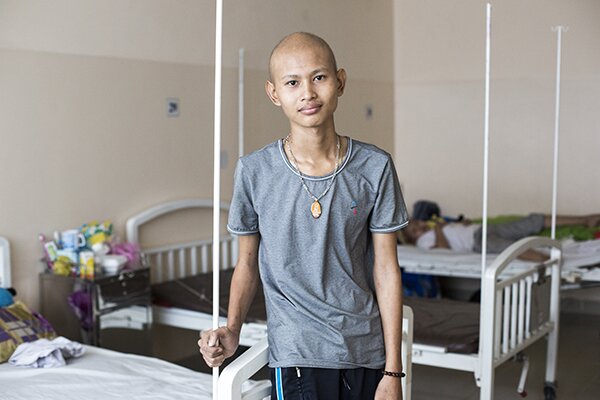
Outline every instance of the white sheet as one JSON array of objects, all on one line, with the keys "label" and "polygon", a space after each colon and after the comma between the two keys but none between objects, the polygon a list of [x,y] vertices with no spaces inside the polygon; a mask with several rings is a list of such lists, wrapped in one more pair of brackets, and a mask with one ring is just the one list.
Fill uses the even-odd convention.
[{"label": "white sheet", "polygon": [[[458,252],[448,249],[434,249],[428,250],[422,249],[412,246],[398,245],[398,258],[400,266],[407,272],[433,275],[472,278],[481,278],[481,255],[477,253],[464,253]],[[511,272],[525,267],[532,264],[518,260],[510,265]],[[487,265],[491,264],[497,255],[487,255]]]},{"label": "white sheet", "polygon": [[586,266],[598,264],[600,263],[600,239],[598,240],[593,240],[578,242],[573,241],[575,240],[567,240],[563,241],[563,256],[564,260],[563,265],[563,269],[567,270],[571,270]]},{"label": "white sheet", "polygon": [[[472,278],[481,278],[481,255],[477,253],[461,253],[446,249],[423,250],[413,246],[398,245],[398,258],[400,266],[404,268],[406,272],[445,276],[450,276]],[[593,240],[581,242],[576,242],[572,240],[564,240],[563,245],[563,261],[562,276],[567,280],[572,281],[578,279],[600,281],[600,268],[596,268],[589,271],[581,267],[600,263],[600,240]],[[532,263],[516,260],[510,266],[503,275],[509,275],[526,267]],[[493,254],[486,257],[488,265],[494,260],[497,255]]]},{"label": "white sheet", "polygon": [[122,353],[90,346],[86,346],[86,352],[82,357],[70,360],[65,367],[42,369],[16,367],[5,363],[0,365],[0,397],[4,400],[40,400],[44,399],[69,400],[105,400],[109,399],[162,400],[211,399],[212,385],[211,375],[200,373],[159,359]]}]

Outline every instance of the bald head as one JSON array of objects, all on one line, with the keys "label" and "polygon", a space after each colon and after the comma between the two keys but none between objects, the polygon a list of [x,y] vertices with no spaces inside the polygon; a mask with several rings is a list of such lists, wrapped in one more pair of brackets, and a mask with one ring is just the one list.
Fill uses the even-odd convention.
[{"label": "bald head", "polygon": [[335,57],[332,50],[325,40],[318,36],[307,32],[296,32],[284,37],[274,48],[271,53],[269,63],[269,76],[272,81],[273,77],[272,74],[274,61],[278,55],[288,51],[300,50],[304,50],[308,48],[317,48],[325,51],[329,58],[334,71],[337,71],[337,65]]}]

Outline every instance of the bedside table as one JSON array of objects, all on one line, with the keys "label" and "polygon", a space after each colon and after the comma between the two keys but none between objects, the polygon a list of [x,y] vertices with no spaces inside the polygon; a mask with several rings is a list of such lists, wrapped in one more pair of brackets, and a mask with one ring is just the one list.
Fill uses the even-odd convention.
[{"label": "bedside table", "polygon": [[[49,273],[40,273],[40,291],[41,313],[54,327],[57,334],[82,343],[123,351],[145,354],[150,354],[152,316],[149,268],[139,268],[120,272],[114,275],[100,275],[91,280],[56,275]],[[80,321],[67,300],[76,291],[79,295],[79,307],[85,315],[84,321]]]}]

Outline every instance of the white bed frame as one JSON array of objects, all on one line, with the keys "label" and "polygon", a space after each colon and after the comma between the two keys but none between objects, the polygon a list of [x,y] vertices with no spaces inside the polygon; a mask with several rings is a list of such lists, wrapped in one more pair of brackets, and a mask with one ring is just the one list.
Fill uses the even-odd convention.
[{"label": "white bed frame", "polygon": [[0,288],[7,288],[11,287],[12,283],[11,276],[11,269],[10,248],[8,240],[5,238],[0,236]]},{"label": "white bed frame", "polygon": [[[267,339],[264,338],[245,352],[224,369],[219,378],[219,386],[218,391],[220,400],[259,400],[269,396],[270,392],[270,382],[265,382],[260,384],[245,392],[243,397],[238,397],[243,383],[253,375],[268,362],[268,350]],[[402,380],[403,400],[411,400],[412,386],[412,352],[413,330],[413,313],[411,307],[403,306],[403,320],[402,333],[403,337],[402,346],[403,365],[406,376]]]},{"label": "white bed frame", "polygon": [[[150,267],[152,283],[159,283],[212,271],[212,264],[210,258],[212,251],[212,239],[208,239],[151,248],[141,248],[144,264]],[[153,220],[177,211],[192,209],[199,209],[212,210],[213,201],[209,199],[186,199],[161,204],[143,211],[127,220],[126,225],[126,233],[127,241],[133,243],[139,243],[140,231],[143,225]],[[186,329],[201,330],[212,328],[212,315],[180,308],[158,306],[154,305],[153,310],[153,321],[160,324]],[[221,264],[222,269],[229,269],[234,267],[238,252],[237,240],[229,234],[222,237],[220,242]],[[266,336],[266,328],[264,324],[247,323],[242,326],[240,338],[240,344],[251,347]],[[229,211],[229,204],[221,201],[220,208],[223,212]],[[226,320],[222,318],[221,323],[225,324]]]},{"label": "white bed frame", "polygon": [[[200,240],[191,242],[153,248],[141,248],[145,264],[150,267],[153,284],[211,271],[212,267],[209,256],[212,252],[212,240]],[[219,399],[228,400],[239,400],[241,385],[268,362],[267,332],[266,325],[257,323],[245,323],[242,328],[239,344],[252,347],[235,360],[224,370],[219,378]],[[145,223],[173,212],[195,208],[211,210],[214,201],[206,199],[187,199],[157,205],[128,219],[126,225],[127,242],[139,243],[140,229]],[[153,321],[160,324],[199,331],[212,328],[212,316],[204,313],[178,308],[153,306]],[[402,349],[403,363],[406,376],[403,380],[403,400],[410,400],[411,393],[413,326],[413,314],[410,307],[403,306],[403,336]],[[234,268],[238,253],[237,240],[229,234],[221,238],[220,244],[222,269]],[[270,384],[255,386],[250,392],[244,392],[244,399],[262,399],[270,394]],[[229,205],[222,201],[219,208],[223,211],[229,211]],[[222,319],[222,324],[226,323],[226,319]]]},{"label": "white bed frame", "polygon": [[[552,389],[555,381],[558,344],[558,334],[561,272],[561,251],[560,242],[543,237],[529,237],[514,243],[487,265],[483,276],[479,275],[481,279],[480,328],[479,351],[475,354],[459,354],[447,352],[445,348],[413,343],[413,363],[472,372],[479,387],[481,399],[493,399],[495,368],[512,358],[540,339],[548,337],[545,385]],[[547,263],[539,265],[528,263],[510,273],[506,273],[509,266],[518,256],[529,249],[534,249],[541,247],[553,248],[552,257]],[[549,303],[549,313],[543,321],[534,321],[532,296],[535,285],[549,279],[550,289],[542,301]],[[524,368],[518,390],[523,391],[526,369]]]}]

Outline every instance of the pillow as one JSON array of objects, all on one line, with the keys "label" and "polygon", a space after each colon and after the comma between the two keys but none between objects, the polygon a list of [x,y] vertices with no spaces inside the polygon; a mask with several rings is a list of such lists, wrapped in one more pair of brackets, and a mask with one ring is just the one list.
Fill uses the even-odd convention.
[{"label": "pillow", "polygon": [[10,289],[0,288],[0,307],[6,307],[12,305],[14,302],[13,294]]},{"label": "pillow", "polygon": [[57,336],[52,326],[38,313],[30,311],[25,304],[20,301],[15,301],[15,303],[7,307],[0,308],[0,363],[7,361],[19,344],[26,342],[32,342],[38,339],[43,338],[51,339]]}]

